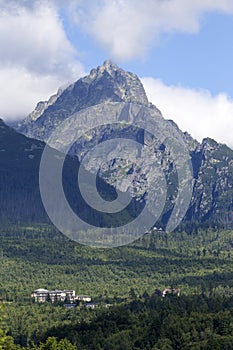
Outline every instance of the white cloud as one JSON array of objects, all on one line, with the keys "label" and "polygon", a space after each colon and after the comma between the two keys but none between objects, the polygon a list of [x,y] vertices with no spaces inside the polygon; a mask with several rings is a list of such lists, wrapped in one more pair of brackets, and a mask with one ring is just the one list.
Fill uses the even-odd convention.
[{"label": "white cloud", "polygon": [[210,137],[221,143],[225,143],[233,148],[233,101],[224,93],[213,96],[206,90],[195,90],[178,86],[166,86],[161,80],[147,77],[142,79],[142,81],[144,86],[149,100],[159,108],[165,118],[174,120],[183,131],[187,131],[195,138],[200,141],[206,137]]},{"label": "white cloud", "polygon": [[62,83],[58,76],[46,75],[39,75],[22,67],[12,67],[8,68],[0,68],[0,89],[1,93],[0,106],[0,117],[6,121],[20,119],[28,115],[34,108],[36,103],[42,100],[47,100],[49,96],[57,91],[57,89]]},{"label": "white cloud", "polygon": [[161,33],[176,31],[194,33],[198,32],[203,13],[213,11],[220,11],[233,14],[233,0],[198,0],[192,1],[188,0],[148,0],[144,1],[138,0],[90,0],[88,1],[79,1],[77,6],[76,17],[77,24],[81,26],[88,32],[103,46],[109,51],[114,59],[123,60],[128,60],[139,56],[143,56],[150,46],[156,43]]},{"label": "white cloud", "polygon": [[77,79],[84,71],[82,66],[77,59],[77,53],[67,38],[60,18],[58,14],[58,9],[48,1],[13,1],[11,2],[0,0],[0,5],[1,9],[0,16],[0,87],[1,91],[0,116],[5,119],[14,119],[18,117],[25,117],[34,107],[37,102],[42,99],[46,99],[57,90],[59,86],[67,82]]}]

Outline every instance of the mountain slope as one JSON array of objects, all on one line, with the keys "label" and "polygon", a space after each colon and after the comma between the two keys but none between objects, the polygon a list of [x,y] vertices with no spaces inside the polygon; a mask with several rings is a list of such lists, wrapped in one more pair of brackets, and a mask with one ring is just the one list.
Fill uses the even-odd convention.
[{"label": "mountain slope", "polygon": [[[45,147],[45,143],[38,140],[29,138],[17,132],[8,126],[0,119],[0,219],[1,223],[51,223],[45,211],[41,198],[39,184],[39,174],[41,157]],[[76,185],[77,181],[76,176],[80,165],[78,159],[73,157],[67,156],[64,162],[62,177],[64,192],[72,208],[83,220],[96,225],[97,227],[103,225],[114,226],[116,221],[123,215],[128,221],[138,205],[134,202],[124,213],[120,212],[119,217],[114,218],[109,214],[102,215],[88,206],[83,199],[79,189]],[[97,175],[98,189],[102,196],[109,200],[116,196],[115,190],[101,179]],[[51,156],[56,159],[61,157],[61,153],[51,148]],[[90,178],[90,174],[86,173],[86,177]],[[89,191],[93,190],[90,187]]]},{"label": "mountain slope", "polygon": [[[192,161],[194,182],[194,189],[190,205],[185,219],[196,224],[210,223],[211,222],[224,227],[231,227],[233,223],[233,193],[232,189],[233,171],[233,151],[226,146],[218,143],[210,139],[206,139],[200,144],[187,133],[183,133],[173,121],[164,121],[160,112],[156,107],[149,103],[142,85],[137,76],[124,70],[107,60],[103,65],[91,71],[89,75],[79,80],[62,91],[49,102],[44,104],[41,113],[31,113],[25,120],[18,124],[17,129],[28,136],[47,141],[52,133],[60,123],[76,112],[84,111],[89,107],[93,107],[93,111],[98,110],[98,106],[102,103],[116,102],[133,103],[151,110],[155,116],[158,126],[161,122],[171,126],[183,141]],[[148,135],[138,129],[131,127],[119,128],[109,125],[101,128],[97,128],[73,145],[70,152],[77,155],[80,161],[88,151],[103,141],[118,137],[127,137],[136,141],[145,140]],[[166,222],[173,209],[178,189],[176,181],[177,176],[174,163],[169,157],[169,153],[163,144],[157,144],[153,151],[159,161],[165,174],[167,183],[167,197],[164,211],[161,218],[162,222]],[[145,195],[140,189],[145,187],[142,180],[138,181],[136,165],[139,158],[133,159],[134,150],[130,148],[129,159],[124,163],[118,164],[107,159],[102,175],[105,181],[116,187],[117,178],[122,178],[122,170],[128,178],[135,176],[136,191],[140,190],[140,195]],[[124,191],[125,181],[123,184],[118,182],[119,189]],[[65,134],[62,140],[69,139],[69,134]],[[147,176],[152,171],[148,168]],[[96,116],[93,112],[93,121]],[[115,177],[108,175],[114,173]],[[138,163],[141,167],[145,165]],[[75,129],[75,124],[71,126]],[[147,158],[143,160],[148,162]]]},{"label": "mountain slope", "polygon": [[42,222],[46,221],[46,215],[41,201],[39,189],[39,166],[41,157],[45,144],[42,142],[34,139],[30,139],[10,128],[0,119],[0,202],[1,206],[0,217],[1,221],[22,222],[27,221]]},{"label": "mountain slope", "polygon": [[225,145],[221,144],[207,137],[200,145],[198,145],[192,155],[195,180],[193,196],[188,214],[188,218],[200,223],[207,222],[223,226],[226,228],[232,227],[233,219],[233,151]]}]

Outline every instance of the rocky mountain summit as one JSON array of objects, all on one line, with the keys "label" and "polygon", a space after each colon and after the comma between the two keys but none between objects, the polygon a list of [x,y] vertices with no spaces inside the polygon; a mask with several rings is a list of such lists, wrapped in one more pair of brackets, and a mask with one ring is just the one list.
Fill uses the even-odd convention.
[{"label": "rocky mountain summit", "polygon": [[110,61],[105,61],[103,65],[91,70],[90,74],[70,85],[64,90],[59,90],[57,94],[52,96],[47,102],[39,102],[35,110],[24,120],[18,124],[17,129],[20,132],[30,137],[34,137],[44,141],[48,140],[51,133],[60,122],[73,114],[78,112],[83,109],[105,102],[123,102],[134,103],[150,106],[142,84],[136,75],[131,73],[126,72]]},{"label": "rocky mountain summit", "polygon": [[[106,154],[106,162],[102,166],[99,173],[104,180],[122,191],[126,191],[129,187],[128,182],[134,183],[133,194],[141,200],[146,196],[146,179],[153,183],[154,179],[151,175],[153,169],[149,164],[156,163],[160,165],[166,181],[166,198],[164,208],[160,218],[161,224],[166,223],[171,215],[180,191],[185,181],[179,183],[178,169],[168,147],[169,139],[177,140],[179,139],[190,158],[193,175],[193,189],[189,207],[184,221],[195,224],[218,225],[230,228],[233,224],[233,151],[225,145],[220,144],[206,137],[201,144],[193,139],[187,132],[183,133],[174,122],[164,120],[160,111],[148,101],[142,84],[136,75],[125,71],[110,61],[105,61],[103,65],[91,70],[89,75],[80,79],[63,90],[59,91],[57,95],[51,97],[48,102],[40,102],[31,114],[16,127],[18,131],[28,136],[47,142],[57,127],[71,116],[76,114],[78,119],[69,123],[72,130],[81,129],[82,135],[72,146],[69,151],[71,155],[76,155],[81,161],[92,148],[102,142],[116,138],[126,138],[149,145],[149,151],[145,152],[143,160],[139,160],[140,149],[135,153],[132,146],[127,150],[129,157],[123,157],[117,163],[112,148]],[[134,122],[139,125],[143,125],[143,119],[146,112],[152,115],[155,126],[153,135],[132,123],[129,128],[125,120],[130,117],[132,106],[136,106],[137,111]],[[107,123],[107,115],[118,115],[121,124],[117,126],[112,123]],[[75,136],[67,132],[61,136],[61,143],[67,148],[68,141]],[[98,157],[87,163],[87,170],[91,171],[96,165]],[[102,126],[95,126],[95,118],[100,116],[103,111],[102,116]],[[159,190],[159,185],[155,183],[153,191],[154,201]],[[140,169],[144,169],[144,177],[139,175]],[[88,118],[91,110],[91,119]],[[76,133],[76,137],[81,135]],[[154,158],[152,162],[151,154]]]}]

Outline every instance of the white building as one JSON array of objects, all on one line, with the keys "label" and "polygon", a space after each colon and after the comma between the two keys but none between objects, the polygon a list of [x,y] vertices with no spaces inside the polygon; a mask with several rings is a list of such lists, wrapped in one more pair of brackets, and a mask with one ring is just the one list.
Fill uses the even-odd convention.
[{"label": "white building", "polygon": [[31,297],[34,298],[36,302],[44,302],[48,299],[49,293],[50,292],[46,289],[41,289],[43,288],[39,289],[38,289],[32,292]]},{"label": "white building", "polygon": [[66,300],[67,300],[72,303],[73,302],[76,300],[75,293],[75,291],[73,290],[50,290],[50,291],[46,289],[38,289],[34,291],[33,291],[31,295],[32,298],[34,298],[35,302],[45,302],[49,300],[52,302],[57,302],[55,301],[63,302]]},{"label": "white building", "polygon": [[86,295],[77,295],[75,298],[75,300],[83,302],[91,302],[91,300],[92,300],[90,296]]}]

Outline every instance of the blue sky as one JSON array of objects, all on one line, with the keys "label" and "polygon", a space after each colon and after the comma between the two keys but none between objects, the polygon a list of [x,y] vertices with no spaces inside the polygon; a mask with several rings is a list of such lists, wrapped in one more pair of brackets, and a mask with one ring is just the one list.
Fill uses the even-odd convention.
[{"label": "blue sky", "polygon": [[24,0],[0,0],[0,87],[1,91],[0,116],[6,121],[23,118],[32,111],[38,101],[47,99],[61,86],[74,81],[102,63],[106,58],[110,58],[124,69],[134,72],[141,78],[149,98],[161,111],[165,118],[174,119],[183,131],[187,131],[200,141],[203,137],[210,136],[233,147],[233,139],[232,135],[233,123],[233,0],[161,0],[147,0],[143,2],[138,0],[66,0],[36,0],[32,1]]},{"label": "blue sky", "polygon": [[[233,97],[233,71],[232,67],[233,57],[233,16],[219,13],[208,13],[203,16],[201,23],[200,32],[191,34],[185,33],[175,33],[163,34],[156,45],[150,49],[143,58],[137,57],[126,62],[120,60],[119,64],[123,68],[134,72],[140,76],[151,76],[161,78],[167,84],[180,84],[187,87],[208,89],[214,94],[224,91]],[[106,57],[109,57],[109,52],[96,44],[95,40],[88,36],[83,35],[76,29],[71,38],[77,45],[85,49],[84,59],[85,67],[89,70],[97,64],[101,64]],[[81,37],[81,40],[77,39]]]}]

